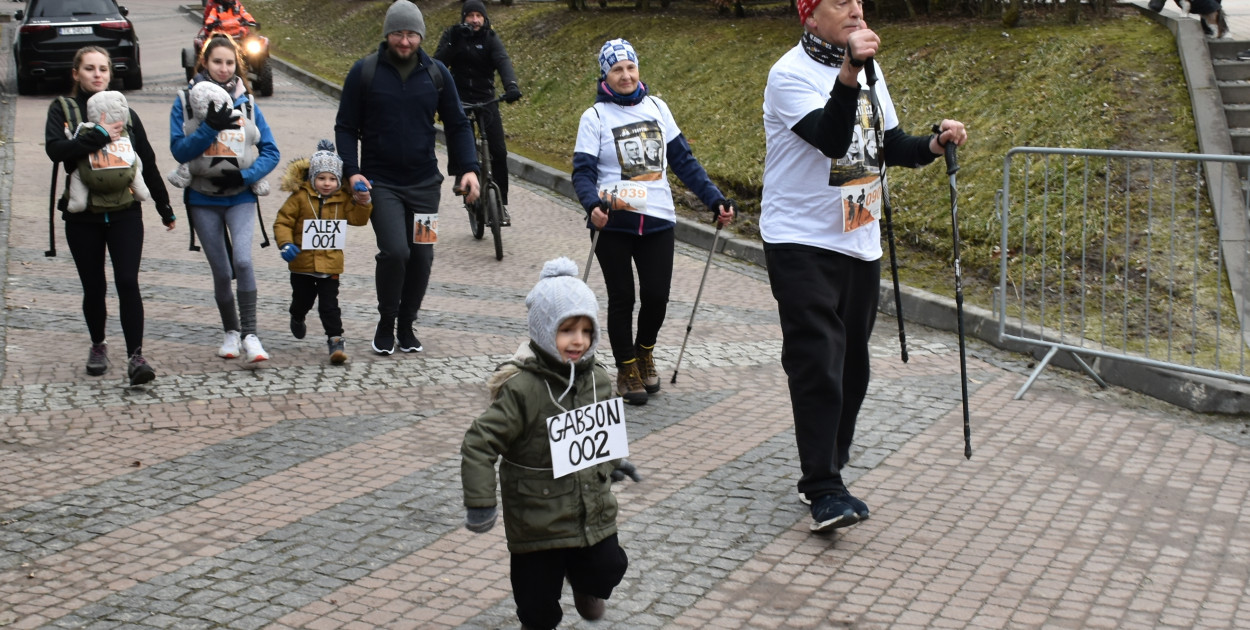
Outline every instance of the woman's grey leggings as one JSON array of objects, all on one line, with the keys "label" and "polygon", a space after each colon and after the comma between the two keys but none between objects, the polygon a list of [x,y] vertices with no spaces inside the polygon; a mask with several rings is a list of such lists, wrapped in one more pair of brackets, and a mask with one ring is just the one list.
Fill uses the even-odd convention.
[{"label": "woman's grey leggings", "polygon": [[[256,333],[256,284],[253,270],[252,253],[252,243],[256,218],[256,206],[254,201],[230,206],[195,206],[191,208],[194,227],[212,271],[215,297],[225,330],[239,330],[243,336]],[[233,260],[233,274],[237,279],[239,311],[236,315],[234,296],[231,283],[232,274],[231,260]],[[227,253],[225,236],[228,229],[232,250]]]}]

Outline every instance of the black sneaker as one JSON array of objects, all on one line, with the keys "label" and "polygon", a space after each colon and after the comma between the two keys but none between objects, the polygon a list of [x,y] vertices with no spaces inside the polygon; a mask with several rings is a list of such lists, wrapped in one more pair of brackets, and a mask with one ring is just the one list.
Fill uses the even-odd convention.
[{"label": "black sneaker", "polygon": [[331,364],[339,365],[347,361],[348,357],[345,351],[345,343],[343,337],[337,336],[328,338],[328,346]]},{"label": "black sneaker", "polygon": [[1239,51],[1236,55],[1236,59],[1243,61],[1250,61],[1250,49]]},{"label": "black sneaker", "polygon": [[130,357],[128,364],[128,375],[131,387],[147,383],[151,381],[155,378],[155,371],[147,362],[141,354],[141,349],[137,349]]},{"label": "black sneaker", "polygon": [[92,345],[89,351],[89,356],[86,365],[86,371],[89,375],[96,376],[104,374],[107,370],[110,364],[107,354],[107,346],[105,341],[100,343]]},{"label": "black sneaker", "polygon": [[[860,521],[868,520],[870,516],[870,512],[868,506],[861,500],[855,497],[848,492],[845,492],[839,495],[844,501],[850,504],[856,515]],[[805,493],[800,492],[798,496],[801,502],[807,505],[811,505],[812,501],[807,497]]]},{"label": "black sneaker", "polygon": [[399,350],[406,353],[413,352],[423,352],[423,346],[413,331],[411,322],[400,322],[398,326],[397,335]]},{"label": "black sneaker", "polygon": [[393,319],[382,318],[375,329],[375,335],[372,342],[372,348],[374,352],[380,355],[390,355],[394,353],[395,349],[395,339]]},{"label": "black sneaker", "polygon": [[307,330],[305,322],[302,318],[298,319],[293,316],[290,321],[290,329],[293,335],[297,339],[301,339],[305,338]]},{"label": "black sneaker", "polygon": [[503,227],[507,227],[511,226],[511,219],[510,214],[506,206],[503,206],[503,215],[501,225]]},{"label": "black sneaker", "polygon": [[850,503],[845,500],[845,495],[827,494],[814,498],[811,507],[813,522],[810,527],[811,532],[825,532],[833,529],[845,527],[858,523],[859,519]]}]

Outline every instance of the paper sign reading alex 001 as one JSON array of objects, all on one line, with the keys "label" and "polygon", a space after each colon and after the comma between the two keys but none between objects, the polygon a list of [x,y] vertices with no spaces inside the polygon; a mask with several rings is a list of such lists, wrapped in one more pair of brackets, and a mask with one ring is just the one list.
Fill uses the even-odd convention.
[{"label": "paper sign reading alex 001", "polygon": [[306,219],[304,223],[302,237],[303,249],[312,250],[341,250],[345,248],[345,237],[347,220],[332,220]]},{"label": "paper sign reading alex 001", "polygon": [[625,428],[622,398],[618,397],[575,409],[550,417],[546,421],[555,478],[608,461],[628,456],[628,441]]}]

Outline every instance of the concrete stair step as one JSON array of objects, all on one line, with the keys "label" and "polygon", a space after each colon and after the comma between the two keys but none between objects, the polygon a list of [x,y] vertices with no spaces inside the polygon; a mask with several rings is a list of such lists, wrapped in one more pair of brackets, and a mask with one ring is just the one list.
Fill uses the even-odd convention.
[{"label": "concrete stair step", "polygon": [[1217,81],[1217,86],[1220,92],[1222,101],[1226,104],[1250,103],[1250,81],[1238,80],[1234,81]]},{"label": "concrete stair step", "polygon": [[1250,154],[1250,128],[1244,127],[1239,127],[1235,128],[1230,128],[1230,134],[1232,142],[1232,147],[1235,154]]},{"label": "concrete stair step", "polygon": [[1250,49],[1250,41],[1242,40],[1222,39],[1224,40],[1207,40],[1209,52],[1213,60],[1220,59],[1235,59],[1238,52],[1245,50]]},{"label": "concrete stair step", "polygon": [[1250,61],[1242,61],[1234,59],[1213,59],[1212,64],[1217,81],[1234,81],[1250,79]]},{"label": "concrete stair step", "polygon": [[1229,128],[1250,128],[1250,103],[1235,103],[1231,104],[1225,104],[1224,109],[1226,115],[1227,123]]}]

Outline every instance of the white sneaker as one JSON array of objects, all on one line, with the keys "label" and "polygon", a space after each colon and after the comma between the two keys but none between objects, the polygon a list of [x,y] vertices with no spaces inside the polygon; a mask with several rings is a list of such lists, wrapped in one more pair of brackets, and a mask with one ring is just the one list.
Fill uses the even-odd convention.
[{"label": "white sneaker", "polygon": [[217,353],[219,357],[230,359],[240,357],[240,332],[232,330],[226,331],[223,343]]},{"label": "white sneaker", "polygon": [[268,360],[269,356],[265,351],[256,335],[250,334],[242,339],[243,350],[245,354],[245,359],[247,363],[256,363]]}]

